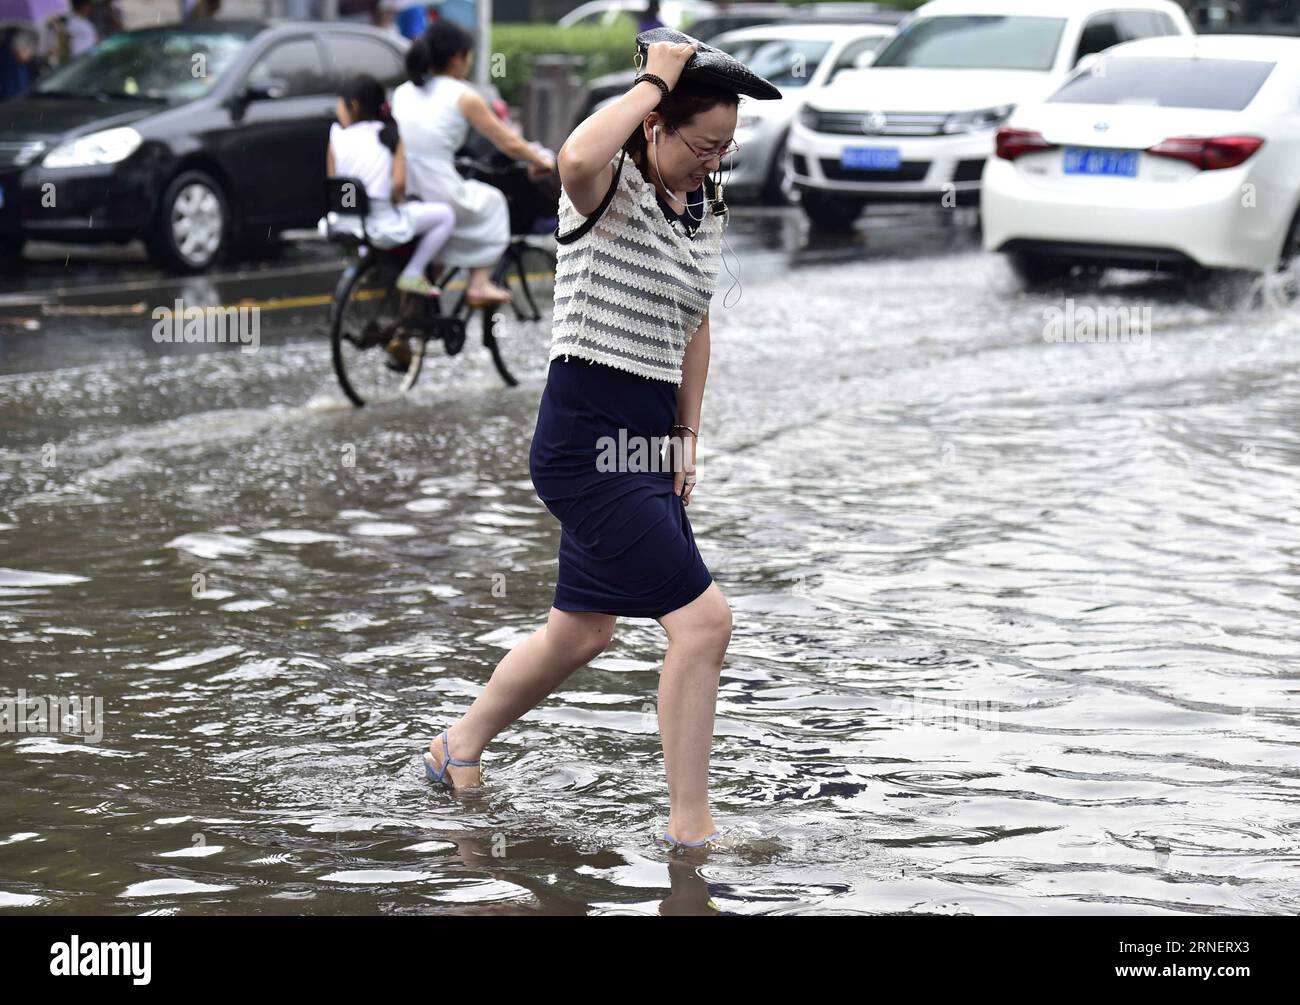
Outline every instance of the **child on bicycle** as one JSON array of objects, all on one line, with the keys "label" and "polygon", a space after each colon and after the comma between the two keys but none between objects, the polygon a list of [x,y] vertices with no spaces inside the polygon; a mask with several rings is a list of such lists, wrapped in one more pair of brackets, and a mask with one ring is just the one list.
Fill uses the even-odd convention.
[{"label": "child on bicycle", "polygon": [[[364,221],[364,233],[377,248],[392,248],[420,238],[409,260],[395,284],[400,291],[426,296],[438,296],[442,291],[428,280],[424,270],[450,236],[455,224],[454,210],[447,203],[405,201],[406,168],[404,148],[389,112],[383,85],[371,75],[359,74],[345,80],[338,91],[337,122],[331,125],[326,166],[328,176],[355,177],[364,184],[371,208]],[[360,238],[363,234],[359,216],[330,214],[321,226],[324,232],[344,230]]]}]

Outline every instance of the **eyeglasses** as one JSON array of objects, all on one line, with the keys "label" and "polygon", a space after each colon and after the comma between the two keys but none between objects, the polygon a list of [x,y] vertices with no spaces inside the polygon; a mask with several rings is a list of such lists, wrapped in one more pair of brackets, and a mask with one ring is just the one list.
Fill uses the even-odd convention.
[{"label": "eyeglasses", "polygon": [[715,157],[719,158],[736,153],[740,147],[733,140],[729,141],[721,147],[702,151],[696,148],[675,128],[670,126],[669,130],[679,137],[692,153],[701,161],[707,161]]}]

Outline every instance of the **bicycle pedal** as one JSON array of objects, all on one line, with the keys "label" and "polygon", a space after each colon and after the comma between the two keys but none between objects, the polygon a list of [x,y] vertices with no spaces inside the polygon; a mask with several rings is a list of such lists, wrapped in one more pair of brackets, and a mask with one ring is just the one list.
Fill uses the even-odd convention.
[{"label": "bicycle pedal", "polygon": [[454,356],[462,350],[466,339],[466,334],[464,322],[455,318],[444,330],[443,339],[445,351],[448,356]]}]

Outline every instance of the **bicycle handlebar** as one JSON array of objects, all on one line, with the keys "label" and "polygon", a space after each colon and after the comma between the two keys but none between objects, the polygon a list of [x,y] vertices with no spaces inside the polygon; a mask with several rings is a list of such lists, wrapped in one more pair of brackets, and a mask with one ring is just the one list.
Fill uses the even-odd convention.
[{"label": "bicycle handlebar", "polygon": [[529,162],[513,158],[508,164],[494,163],[491,159],[493,155],[489,154],[484,156],[476,157],[466,155],[456,156],[454,160],[454,165],[458,171],[470,170],[484,174],[500,174],[523,167],[529,167]]}]

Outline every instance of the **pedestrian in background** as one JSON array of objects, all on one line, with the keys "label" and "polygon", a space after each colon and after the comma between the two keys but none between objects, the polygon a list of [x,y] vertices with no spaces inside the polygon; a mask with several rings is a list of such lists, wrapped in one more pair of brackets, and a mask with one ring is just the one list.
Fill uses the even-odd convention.
[{"label": "pedestrian in background", "polygon": [[380,0],[374,10],[372,23],[377,27],[388,32],[399,39],[406,39],[397,26],[398,6],[398,0]]},{"label": "pedestrian in background", "polygon": [[40,40],[35,31],[22,25],[0,30],[0,101],[12,100],[24,94],[32,84]]},{"label": "pedestrian in background", "polygon": [[91,48],[99,41],[99,35],[95,25],[91,19],[94,13],[94,0],[72,0],[71,11],[66,20],[69,43],[69,54],[73,59]]},{"label": "pedestrian in background", "polygon": [[658,0],[649,0],[645,10],[639,17],[637,30],[638,32],[666,26],[659,16],[660,5]]},{"label": "pedestrian in background", "polygon": [[424,3],[402,6],[397,16],[397,26],[401,34],[407,39],[416,39],[423,33],[431,22],[430,11]]},{"label": "pedestrian in background", "polygon": [[47,24],[47,33],[45,52],[52,65],[61,66],[94,46],[98,40],[96,29],[89,17],[93,8],[92,0],[73,0],[70,13],[50,18]]},{"label": "pedestrian in background", "polygon": [[191,0],[184,18],[184,22],[192,22],[216,19],[221,9],[221,0]]},{"label": "pedestrian in background", "polygon": [[281,0],[281,16],[286,19],[295,20],[312,20],[318,17],[317,5],[315,0]]},{"label": "pedestrian in background", "polygon": [[101,41],[125,30],[123,17],[118,4],[110,0],[95,0],[90,18]]},{"label": "pedestrian in background", "polygon": [[338,0],[338,20],[349,21],[372,23],[378,0]]}]

